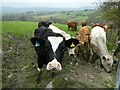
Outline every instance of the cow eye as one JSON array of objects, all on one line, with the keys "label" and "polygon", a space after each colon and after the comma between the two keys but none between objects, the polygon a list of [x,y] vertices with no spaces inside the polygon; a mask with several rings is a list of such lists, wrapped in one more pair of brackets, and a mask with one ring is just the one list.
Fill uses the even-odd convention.
[{"label": "cow eye", "polygon": [[109,61],[111,59],[106,59]]},{"label": "cow eye", "polygon": [[51,50],[47,47],[45,47],[45,51]]}]

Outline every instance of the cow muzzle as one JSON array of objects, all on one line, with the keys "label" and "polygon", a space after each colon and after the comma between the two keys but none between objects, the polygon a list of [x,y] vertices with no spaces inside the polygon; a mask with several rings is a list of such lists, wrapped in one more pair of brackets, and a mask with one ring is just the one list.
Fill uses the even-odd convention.
[{"label": "cow muzzle", "polygon": [[55,59],[53,60],[47,64],[47,70],[53,70],[51,69],[55,70],[59,70],[58,71],[62,70],[61,64]]}]

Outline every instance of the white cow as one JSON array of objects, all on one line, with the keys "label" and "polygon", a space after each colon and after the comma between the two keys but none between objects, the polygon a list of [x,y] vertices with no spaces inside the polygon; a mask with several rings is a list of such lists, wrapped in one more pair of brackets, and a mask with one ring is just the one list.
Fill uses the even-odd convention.
[{"label": "white cow", "polygon": [[[62,34],[65,38],[65,40],[67,40],[71,38],[71,36],[64,31],[59,29],[59,28],[53,25],[50,25],[49,28],[52,29],[53,32]],[[69,54],[70,55],[74,55],[75,57],[75,47],[73,48],[68,48]]]},{"label": "white cow", "polygon": [[[101,62],[103,66],[107,72],[111,72],[113,63],[113,58],[109,53],[107,49],[106,42],[106,33],[102,27],[98,26],[94,27],[91,31],[91,36],[90,34],[91,40],[90,44],[91,42],[91,46],[93,46],[93,48],[97,48],[98,53],[101,59]],[[96,49],[92,49],[94,53],[94,51]]]}]

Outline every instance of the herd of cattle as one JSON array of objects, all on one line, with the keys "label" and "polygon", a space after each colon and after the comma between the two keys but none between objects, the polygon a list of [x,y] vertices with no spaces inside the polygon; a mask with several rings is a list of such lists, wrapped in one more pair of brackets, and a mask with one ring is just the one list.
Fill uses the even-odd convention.
[{"label": "herd of cattle", "polygon": [[[92,58],[94,54],[97,54],[101,60],[101,63],[106,71],[109,72],[111,72],[112,71],[113,59],[112,55],[110,55],[107,49],[106,42],[106,36],[107,26],[101,26],[98,24],[93,25],[91,30],[89,30],[87,26],[86,27],[87,22],[83,22],[79,32],[76,35],[76,37],[72,37],[68,34],[62,30],[61,30],[52,24],[52,22],[46,22],[40,21],[38,24],[38,28],[34,31],[34,35],[31,39],[31,41],[34,47],[37,54],[38,60],[37,59],[38,65],[38,70],[40,71],[44,64],[46,65],[46,69],[49,70],[62,70],[62,59],[65,51],[68,50],[70,56],[71,55],[75,57],[76,56],[80,57],[79,56],[80,51],[81,53],[81,49],[79,48],[83,47],[83,52],[86,58],[88,63],[93,63],[93,62]],[[76,30],[77,23],[76,22],[74,26],[73,24],[74,22],[70,23],[68,23],[68,28],[74,28]],[[71,26],[72,24],[72,27]]]}]

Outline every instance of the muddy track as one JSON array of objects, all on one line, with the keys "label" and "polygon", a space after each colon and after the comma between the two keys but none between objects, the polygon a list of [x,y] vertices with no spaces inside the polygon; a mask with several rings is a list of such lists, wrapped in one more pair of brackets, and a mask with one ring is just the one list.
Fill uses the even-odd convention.
[{"label": "muddy track", "polygon": [[38,77],[37,64],[36,62],[37,58],[36,54],[32,45],[30,42],[30,37],[29,35],[21,36],[15,36],[11,34],[3,34],[2,47],[3,52],[2,69],[2,78],[3,88],[45,88],[52,80],[53,82],[52,83],[53,87],[58,88],[56,87],[63,88],[103,88],[114,87],[115,78],[116,70],[112,70],[114,71],[111,73],[107,73],[99,67],[100,60],[94,64],[91,65],[87,64],[82,56],[79,58],[73,58],[68,56],[68,52],[65,52],[62,65],[63,66],[63,70],[59,72],[58,73],[56,77],[52,78],[51,76],[51,72],[46,71],[45,66],[43,67],[42,80],[38,85],[36,82],[36,78]]}]

